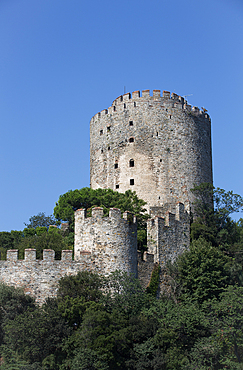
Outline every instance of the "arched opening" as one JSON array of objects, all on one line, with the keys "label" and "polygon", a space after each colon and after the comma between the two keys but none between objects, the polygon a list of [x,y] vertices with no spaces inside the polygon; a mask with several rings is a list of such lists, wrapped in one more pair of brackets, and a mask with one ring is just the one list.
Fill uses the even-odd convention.
[{"label": "arched opening", "polygon": [[131,159],[129,161],[129,167],[134,167],[134,161],[135,160]]}]

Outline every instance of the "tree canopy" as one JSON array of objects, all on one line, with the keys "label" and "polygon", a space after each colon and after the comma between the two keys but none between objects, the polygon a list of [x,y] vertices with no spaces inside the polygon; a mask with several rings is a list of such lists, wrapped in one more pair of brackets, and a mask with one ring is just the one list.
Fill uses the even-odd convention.
[{"label": "tree canopy", "polygon": [[73,224],[74,220],[74,211],[81,208],[89,209],[94,206],[99,207],[103,207],[105,215],[108,215],[108,210],[113,207],[121,209],[122,212],[129,211],[133,213],[137,216],[139,225],[143,224],[144,220],[146,220],[148,216],[144,207],[146,203],[142,200],[138,198],[135,192],[128,190],[124,193],[120,193],[112,190],[113,189],[101,189],[81,188],[83,189],[70,190],[66,193],[60,196],[58,201],[54,209],[54,215],[58,220],[67,221]]},{"label": "tree canopy", "polygon": [[69,221],[69,231],[73,233],[74,227],[74,213],[77,209],[84,208],[88,211],[86,215],[91,216],[91,207],[102,207],[104,211],[104,215],[107,216],[110,208],[119,208],[123,212],[128,211],[133,213],[137,218],[138,232],[137,234],[138,248],[143,251],[146,247],[147,238],[146,229],[146,221],[149,217],[145,208],[146,202],[138,198],[135,192],[128,190],[124,193],[120,193],[112,190],[113,189],[101,189],[81,188],[83,189],[70,190],[66,193],[60,196],[58,201],[54,209],[54,216],[60,221]]},{"label": "tree canopy", "polygon": [[36,229],[38,227],[47,227],[47,228],[51,225],[58,225],[61,223],[52,215],[46,216],[44,212],[39,212],[38,214],[30,217],[29,219],[29,223],[24,223],[27,229],[28,228],[32,228]]}]

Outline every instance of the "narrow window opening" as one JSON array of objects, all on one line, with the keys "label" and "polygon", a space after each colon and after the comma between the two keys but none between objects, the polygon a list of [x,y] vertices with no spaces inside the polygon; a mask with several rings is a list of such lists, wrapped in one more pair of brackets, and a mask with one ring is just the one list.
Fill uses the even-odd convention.
[{"label": "narrow window opening", "polygon": [[172,116],[170,114],[170,120]]},{"label": "narrow window opening", "polygon": [[126,109],[126,104],[124,102],[124,109]]},{"label": "narrow window opening", "polygon": [[162,162],[162,159],[160,159],[160,162]]},{"label": "narrow window opening", "polygon": [[109,151],[111,149],[109,145],[108,148]]},{"label": "narrow window opening", "polygon": [[118,167],[118,163],[115,163],[114,166],[115,169],[119,168]]},{"label": "narrow window opening", "polygon": [[160,199],[160,195],[159,198],[157,199]]},{"label": "narrow window opening", "polygon": [[134,185],[134,179],[130,179],[130,185]]},{"label": "narrow window opening", "polygon": [[113,110],[114,111],[116,111],[116,107],[114,105]]},{"label": "narrow window opening", "polygon": [[134,167],[134,160],[132,159],[130,159],[129,163],[129,167]]},{"label": "narrow window opening", "polygon": [[103,130],[100,130],[100,135],[102,135],[103,134]]},{"label": "narrow window opening", "polygon": [[116,184],[116,189],[118,189],[119,188],[119,184]]},{"label": "narrow window opening", "polygon": [[103,149],[101,149],[101,153],[103,153]]},{"label": "narrow window opening", "polygon": [[129,121],[129,126],[133,126],[133,121]]},{"label": "narrow window opening", "polygon": [[156,135],[158,136],[158,131]]},{"label": "narrow window opening", "polygon": [[130,138],[129,139],[130,144],[132,142],[134,142],[134,138],[132,137]]},{"label": "narrow window opening", "polygon": [[136,102],[134,102],[134,107],[136,107]]},{"label": "narrow window opening", "polygon": [[110,128],[112,127],[108,126],[107,128],[107,132],[110,132]]}]

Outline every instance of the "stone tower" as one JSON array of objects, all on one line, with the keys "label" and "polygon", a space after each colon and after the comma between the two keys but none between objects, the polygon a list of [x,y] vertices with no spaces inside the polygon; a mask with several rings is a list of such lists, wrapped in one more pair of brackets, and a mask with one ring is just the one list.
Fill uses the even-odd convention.
[{"label": "stone tower", "polygon": [[139,91],[125,94],[117,98],[108,109],[103,110],[92,118],[90,124],[90,156],[91,188],[110,188],[117,191],[124,192],[129,189],[136,192],[138,196],[147,202],[148,207],[160,207],[166,204],[173,205],[180,202],[186,205],[193,203],[193,195],[190,191],[194,184],[198,185],[203,182],[212,183],[211,121],[207,113],[189,105],[183,98],[175,94],[164,91],[161,97],[160,90],[153,90],[153,97],[148,90],[143,90],[141,97]]},{"label": "stone tower", "polygon": [[75,212],[75,232],[74,255],[75,261],[81,261],[90,257],[94,269],[102,274],[107,275],[116,270],[120,270],[132,274],[137,278],[137,229],[136,218],[130,212],[124,212],[122,218],[120,209],[115,208],[111,208],[109,212],[109,217],[104,217],[103,212],[103,208],[97,207],[92,209],[92,217],[86,217],[84,208]]}]

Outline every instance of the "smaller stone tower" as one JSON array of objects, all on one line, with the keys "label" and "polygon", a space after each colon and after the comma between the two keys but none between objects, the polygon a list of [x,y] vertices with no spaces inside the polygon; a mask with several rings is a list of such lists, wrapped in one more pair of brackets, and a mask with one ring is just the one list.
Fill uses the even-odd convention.
[{"label": "smaller stone tower", "polygon": [[121,210],[112,207],[109,212],[109,217],[103,217],[103,208],[97,207],[92,209],[92,217],[86,217],[86,213],[84,209],[80,209],[75,212],[75,231],[74,254],[74,259],[78,261],[83,258],[83,254],[90,254],[91,260],[95,266],[95,270],[105,275],[109,275],[112,271],[119,270],[133,274],[137,278],[137,229],[136,218],[131,213],[127,212],[123,213],[123,218],[121,218]]},{"label": "smaller stone tower", "polygon": [[[165,208],[163,213],[162,207],[155,207],[155,214],[152,213],[152,218],[147,221],[147,237],[148,253],[154,256],[154,263],[158,263],[163,269],[168,261],[174,262],[179,255],[189,248],[190,240],[190,224],[189,209],[186,210],[182,203],[178,203],[175,208],[176,208],[175,214],[170,212]],[[158,208],[160,208],[160,214],[158,215]],[[152,207],[151,211],[153,211]]]}]

